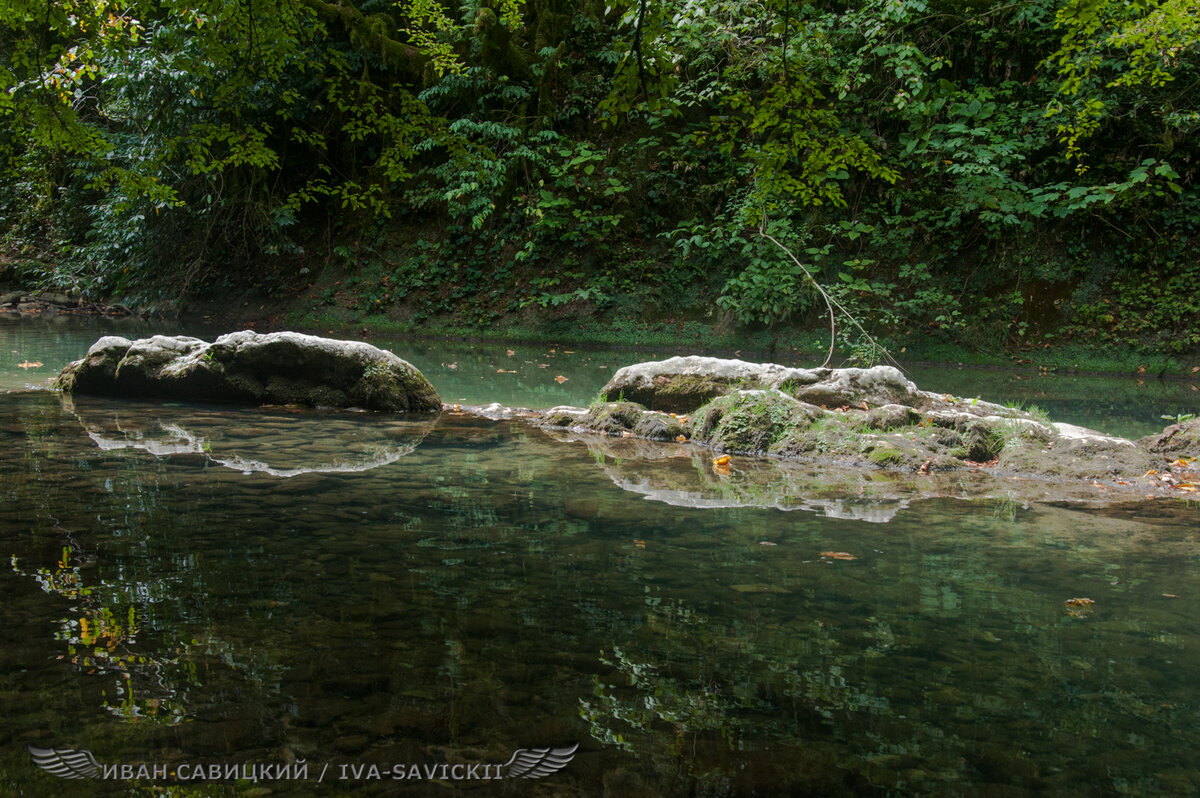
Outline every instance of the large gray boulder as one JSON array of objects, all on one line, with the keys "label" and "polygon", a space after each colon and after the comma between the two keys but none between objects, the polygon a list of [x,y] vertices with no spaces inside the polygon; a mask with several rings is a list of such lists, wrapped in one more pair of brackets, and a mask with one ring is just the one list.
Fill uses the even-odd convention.
[{"label": "large gray boulder", "polygon": [[391,353],[362,342],[329,339],[291,332],[261,333],[242,331],[221,336],[211,343],[185,336],[159,336],[133,341],[117,336],[105,336],[92,345],[84,359],[66,365],[57,379],[57,386],[68,393],[94,394],[135,398],[163,398],[200,402],[209,401],[263,404],[294,404],[340,408],[350,407],[386,411],[435,411],[442,405],[434,388],[415,367]]},{"label": "large gray boulder", "polygon": [[695,356],[688,356],[640,363],[620,368],[600,392],[605,401],[632,401],[651,409],[669,412],[691,412],[715,398],[743,390],[778,390],[809,404],[831,407],[846,405],[858,406],[865,401],[871,406],[890,404],[913,405],[922,403],[924,398],[915,385],[897,369],[889,366],[878,366],[867,369],[793,368],[771,363],[753,363],[740,360]]}]

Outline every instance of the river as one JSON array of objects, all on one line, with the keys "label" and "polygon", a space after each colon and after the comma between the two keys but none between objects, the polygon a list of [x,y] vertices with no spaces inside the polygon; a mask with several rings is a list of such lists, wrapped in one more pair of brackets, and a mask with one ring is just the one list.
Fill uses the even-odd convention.
[{"label": "river", "polygon": [[[878,514],[851,496],[780,508],[767,497],[707,503],[652,489],[656,476],[676,485],[708,467],[704,452],[634,465],[587,444],[555,441],[520,420],[494,422],[455,412],[423,417],[68,399],[43,388],[48,377],[102,334],[146,335],[158,330],[134,323],[23,320],[0,322],[0,531],[9,565],[0,572],[2,606],[0,790],[16,795],[445,795],[448,787],[511,794],[582,796],[764,795],[1179,795],[1200,792],[1200,627],[1200,506],[1164,500],[1103,508],[947,499],[915,501]],[[456,344],[371,338],[419,366],[449,404],[585,405],[618,366],[657,355],[554,345]],[[1043,406],[1055,418],[1133,437],[1162,427],[1161,417],[1197,410],[1189,384],[926,367],[910,371],[924,389]]]}]

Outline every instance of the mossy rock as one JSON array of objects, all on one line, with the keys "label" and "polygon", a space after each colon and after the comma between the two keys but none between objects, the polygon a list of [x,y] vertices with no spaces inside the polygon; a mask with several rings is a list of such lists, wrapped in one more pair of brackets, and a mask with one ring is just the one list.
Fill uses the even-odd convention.
[{"label": "mossy rock", "polygon": [[137,398],[167,398],[176,400],[347,407],[386,411],[434,411],[442,405],[432,385],[413,366],[389,352],[361,342],[334,340],[288,332],[264,334],[246,331],[221,336],[210,345],[196,338],[160,336],[135,341],[109,336],[96,341],[83,359],[67,365],[60,374],[56,385],[66,392]]},{"label": "mossy rock", "polygon": [[668,415],[658,413],[648,412],[643,414],[640,420],[635,424],[633,431],[635,435],[653,440],[666,441],[676,440],[680,436],[685,435],[685,430],[678,420]]},{"label": "mossy rock", "polygon": [[625,431],[632,432],[646,411],[640,405],[627,401],[620,402],[603,402],[595,404],[588,408],[587,413],[577,420],[578,425],[596,431],[612,435],[618,435]]},{"label": "mossy rock", "polygon": [[811,424],[823,411],[800,402],[778,391],[741,391],[715,399],[695,412],[691,424],[694,439],[707,443],[719,450],[744,453],[764,453],[773,450],[780,441],[796,435]]},{"label": "mossy rock", "polygon": [[604,391],[601,395],[605,401],[632,401],[649,409],[665,412],[688,413],[716,397],[724,395],[734,389],[730,382],[716,378],[690,375],[676,377],[656,376],[649,386],[634,385],[615,391]]},{"label": "mossy rock", "polygon": [[1200,419],[1193,419],[1168,426],[1162,432],[1147,436],[1137,441],[1138,447],[1153,454],[1163,455],[1168,461],[1183,456],[1200,458]]}]

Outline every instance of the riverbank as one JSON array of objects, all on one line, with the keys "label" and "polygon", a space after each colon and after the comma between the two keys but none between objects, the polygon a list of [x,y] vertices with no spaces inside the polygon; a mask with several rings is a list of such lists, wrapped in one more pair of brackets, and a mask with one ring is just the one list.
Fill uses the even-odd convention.
[{"label": "riverbank", "polygon": [[[328,301],[313,302],[314,288],[308,287],[301,291],[235,292],[197,297],[169,317],[172,322],[220,331],[251,329],[261,332],[288,330],[341,337],[441,338],[454,341],[641,349],[673,354],[707,354],[812,366],[821,364],[829,350],[828,327],[795,322],[745,326],[717,312],[610,314],[582,306],[563,306],[502,314],[484,324],[447,312],[415,320],[407,311],[363,312],[348,294],[338,293]],[[1004,369],[1033,374],[1124,375],[1146,380],[1159,379],[1200,381],[1200,350],[1177,355],[1150,349],[1124,349],[1067,342],[1009,347],[970,345],[931,333],[880,339],[890,355],[905,368],[941,366],[987,370]],[[0,314],[162,317],[147,310],[59,291],[43,291],[0,286]],[[830,365],[855,365],[851,352],[837,349]]]},{"label": "riverbank", "polygon": [[[454,314],[437,314],[415,321],[401,313],[363,313],[344,300],[315,305],[307,294],[259,295],[201,299],[190,304],[182,318],[220,329],[291,330],[326,335],[382,335],[390,337],[443,338],[456,341],[646,349],[675,354],[705,354],[817,366],[824,360],[829,348],[829,327],[795,322],[745,327],[720,314],[686,313],[605,314],[582,307],[539,308],[537,312],[512,312],[480,324]],[[974,346],[929,334],[879,339],[891,356],[903,366],[947,365],[961,368],[1014,369],[1035,374],[1131,375],[1144,379],[1200,379],[1200,351],[1176,355],[1160,351],[1132,349],[1117,351],[1110,347],[1065,343],[1006,348]],[[837,349],[830,365],[853,365],[852,353]]]}]

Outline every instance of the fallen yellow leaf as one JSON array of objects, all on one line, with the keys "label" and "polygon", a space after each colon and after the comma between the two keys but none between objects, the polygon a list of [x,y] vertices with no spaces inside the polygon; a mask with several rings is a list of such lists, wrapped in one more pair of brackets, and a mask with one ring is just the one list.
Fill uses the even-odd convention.
[{"label": "fallen yellow leaf", "polygon": [[857,560],[857,556],[847,552],[841,551],[824,551],[819,555],[823,558],[847,561]]},{"label": "fallen yellow leaf", "polygon": [[731,460],[731,456],[726,455],[713,459],[713,465],[716,466],[728,465]]},{"label": "fallen yellow leaf", "polygon": [[515,350],[508,349],[506,353],[510,357],[515,355]]},{"label": "fallen yellow leaf", "polygon": [[507,370],[500,368],[502,369],[497,369],[497,373],[516,373],[516,370]]},{"label": "fallen yellow leaf", "polygon": [[554,378],[556,382],[561,383],[559,384],[563,383],[569,379],[562,375],[559,375]]},{"label": "fallen yellow leaf", "polygon": [[676,442],[682,443],[687,441],[689,439],[684,435],[680,435],[675,438]]},{"label": "fallen yellow leaf", "polygon": [[33,361],[26,361],[17,365],[22,369],[35,368],[41,367],[43,365],[41,362]]}]

